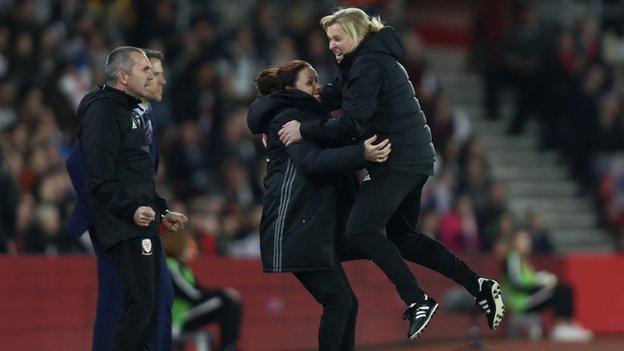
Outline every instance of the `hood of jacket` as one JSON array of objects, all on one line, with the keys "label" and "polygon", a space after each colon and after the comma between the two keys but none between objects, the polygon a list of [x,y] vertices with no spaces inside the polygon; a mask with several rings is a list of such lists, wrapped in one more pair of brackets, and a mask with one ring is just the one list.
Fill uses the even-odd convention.
[{"label": "hood of jacket", "polygon": [[82,117],[91,104],[101,99],[110,99],[130,109],[134,108],[142,101],[130,95],[129,95],[122,91],[111,87],[107,85],[97,86],[88,93],[85,96],[81,101],[78,107],[77,115]]},{"label": "hood of jacket", "polygon": [[[253,134],[261,134],[266,132],[271,121],[282,109],[289,108],[293,108],[308,112],[316,116],[321,116],[326,117],[328,113],[321,103],[312,96],[298,89],[286,89],[267,95],[258,97],[250,106],[247,117],[247,122],[249,127]],[[305,119],[305,114],[303,114],[298,118]]]},{"label": "hood of jacket", "polygon": [[368,53],[378,53],[390,55],[398,60],[402,59],[404,54],[404,48],[401,42],[399,33],[394,28],[386,26],[376,32],[369,33],[362,41],[355,51],[346,54],[340,65],[342,67],[349,65],[359,56]]}]

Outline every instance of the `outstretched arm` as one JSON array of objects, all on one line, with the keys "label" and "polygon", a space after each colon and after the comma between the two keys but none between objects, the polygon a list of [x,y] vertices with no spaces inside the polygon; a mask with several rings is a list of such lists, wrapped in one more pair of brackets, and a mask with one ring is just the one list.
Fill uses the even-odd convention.
[{"label": "outstretched arm", "polygon": [[353,65],[350,76],[342,101],[342,116],[330,120],[308,121],[301,123],[296,121],[285,124],[279,132],[280,140],[288,145],[298,141],[302,138],[326,142],[354,138],[359,138],[366,133],[366,123],[376,113],[378,96],[384,84],[384,72],[382,67],[374,61],[364,60]]}]

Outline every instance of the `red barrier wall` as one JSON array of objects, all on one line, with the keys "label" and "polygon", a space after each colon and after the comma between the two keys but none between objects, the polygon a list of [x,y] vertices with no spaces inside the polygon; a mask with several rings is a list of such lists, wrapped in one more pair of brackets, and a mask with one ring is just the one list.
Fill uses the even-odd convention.
[{"label": "red barrier wall", "polygon": [[576,314],[579,321],[593,330],[606,333],[624,333],[624,255],[614,257],[605,255],[577,255],[566,260],[565,271],[564,275],[574,288],[576,295]]},{"label": "red barrier wall", "polygon": [[[0,350],[89,350],[96,298],[95,258],[81,256],[56,258],[34,257],[0,257]],[[201,258],[193,264],[201,281],[208,285],[228,285],[240,290],[244,300],[244,314],[242,345],[246,351],[312,349],[316,343],[316,331],[321,309],[293,277],[287,274],[262,274],[259,262],[252,260],[233,260],[218,258]],[[544,258],[535,260],[538,267],[557,272],[576,288],[578,320],[596,332],[624,332],[624,257],[604,256],[572,256],[564,259]],[[385,277],[372,263],[363,261],[344,264],[360,303],[357,330],[357,345],[395,343],[403,340],[407,325],[400,317],[402,303]],[[458,338],[466,334],[468,323],[467,317],[448,314],[442,309],[424,335],[424,339]],[[455,285],[441,276],[421,267],[413,266],[421,285],[430,295],[441,299],[444,290]],[[487,258],[474,257],[466,259],[478,272],[497,275],[501,266],[500,262]]]}]

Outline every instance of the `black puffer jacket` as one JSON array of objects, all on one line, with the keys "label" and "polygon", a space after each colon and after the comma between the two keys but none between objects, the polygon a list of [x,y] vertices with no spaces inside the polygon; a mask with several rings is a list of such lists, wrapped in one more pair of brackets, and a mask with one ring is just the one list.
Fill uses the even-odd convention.
[{"label": "black puffer jacket", "polygon": [[267,174],[264,180],[265,192],[263,199],[263,210],[260,228],[261,254],[264,272],[286,272],[334,269],[336,260],[344,257],[355,258],[359,256],[344,246],[344,230],[356,190],[354,176],[344,175],[346,171],[363,168],[365,164],[363,144],[329,148],[323,148],[309,141],[298,142],[285,147],[280,141],[277,133],[283,124],[291,120],[308,121],[329,118],[322,104],[309,95],[297,89],[289,89],[258,98],[248,109],[248,126],[254,134],[266,133],[268,138],[267,157]]},{"label": "black puffer jacket", "polygon": [[404,51],[397,32],[392,27],[384,27],[380,31],[369,34],[360,44],[356,50],[345,55],[339,66],[340,76],[332,83],[325,86],[322,93],[322,100],[330,108],[342,108],[342,117],[326,121],[311,121],[302,123],[301,132],[305,139],[326,141],[343,139],[360,138],[377,134],[380,141],[388,137],[392,145],[392,152],[385,163],[370,166],[401,168],[423,174],[433,175],[433,166],[435,159],[435,152],[432,142],[430,130],[415,94],[413,86],[404,67],[398,62]]},{"label": "black puffer jacket", "polygon": [[[105,249],[109,249],[118,242],[145,235],[157,236],[161,215],[167,207],[166,201],[156,195],[151,156],[139,115],[133,114],[133,110],[139,101],[126,93],[108,86],[95,88],[82,99],[78,109],[78,116],[81,121],[79,133],[80,146],[85,164],[87,187],[87,210],[93,221],[96,237]],[[135,224],[133,217],[136,209],[141,206],[151,206],[156,213],[156,219],[144,228]]]}]

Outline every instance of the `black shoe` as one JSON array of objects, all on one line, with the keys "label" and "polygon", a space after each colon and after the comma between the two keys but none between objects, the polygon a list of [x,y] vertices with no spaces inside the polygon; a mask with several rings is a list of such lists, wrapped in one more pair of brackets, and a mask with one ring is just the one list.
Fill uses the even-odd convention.
[{"label": "black shoe", "polygon": [[475,297],[475,304],[482,310],[486,317],[490,329],[495,329],[499,325],[503,318],[505,310],[505,306],[503,302],[500,285],[494,280],[486,278],[478,278],[479,290],[477,297]]},{"label": "black shoe", "polygon": [[425,300],[420,303],[413,303],[407,307],[403,314],[402,318],[408,320],[410,324],[407,336],[408,340],[413,340],[422,334],[422,333],[429,323],[432,316],[437,310],[439,305],[435,300],[425,295]]}]

